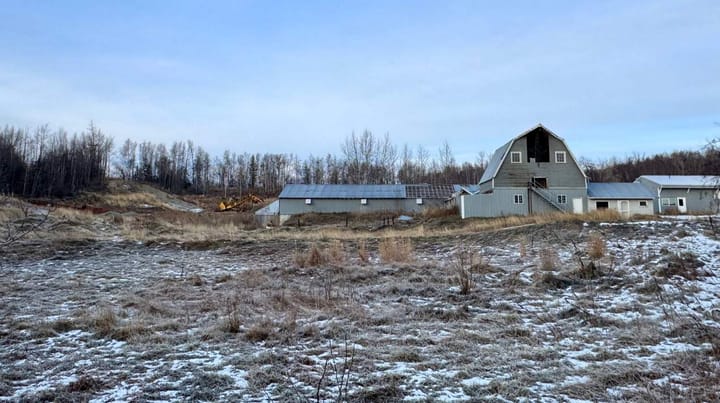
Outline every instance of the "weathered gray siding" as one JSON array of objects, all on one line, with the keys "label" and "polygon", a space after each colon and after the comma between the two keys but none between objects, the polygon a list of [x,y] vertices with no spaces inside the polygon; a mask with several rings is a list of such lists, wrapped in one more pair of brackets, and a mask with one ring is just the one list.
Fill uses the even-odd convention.
[{"label": "weathered gray siding", "polygon": [[[521,188],[509,189],[497,189],[492,193],[486,194],[466,195],[462,196],[461,207],[461,218],[480,217],[492,217],[516,215],[528,215],[528,206],[527,202],[528,192],[528,188]],[[514,204],[514,197],[517,193],[523,195],[523,204]]]},{"label": "weathered gray siding", "polygon": [[[540,214],[556,212],[560,211],[540,196],[524,187],[515,188],[496,188],[493,193],[462,196],[461,213],[461,218],[480,217],[492,217],[514,215],[528,215],[531,209],[531,214]],[[583,202],[583,211],[587,211],[586,202],[586,188],[566,189],[545,189],[556,201],[557,195],[562,194],[566,196],[566,204],[562,205],[563,211],[571,213],[573,208],[572,202],[573,198],[581,198]],[[517,193],[523,195],[523,204],[514,204],[514,197]]]},{"label": "weathered gray siding", "polygon": [[[495,179],[495,188],[512,187],[526,187],[532,177],[545,177],[548,181],[548,187],[580,187],[585,188],[585,177],[572,158],[569,151],[562,142],[553,136],[549,136],[550,162],[527,162],[527,137],[520,138],[515,141],[501,166]],[[555,151],[564,151],[566,155],[566,163],[555,163]],[[521,163],[515,164],[511,163],[511,152],[521,151]]]},{"label": "weathered gray siding", "polygon": [[305,204],[305,199],[279,199],[280,207],[279,206],[280,214],[287,215],[309,213],[364,213],[387,212],[404,212],[408,213],[419,212],[427,208],[434,207],[442,207],[445,205],[444,200],[436,199],[423,199],[423,205],[416,204],[416,199],[367,199],[367,205],[362,205],[359,199],[319,199],[315,198],[310,205]]},{"label": "weathered gray siding", "polygon": [[[564,212],[573,213],[573,204],[572,200],[575,198],[583,198],[583,212],[587,211],[586,202],[587,192],[585,188],[557,188],[543,189],[545,193],[549,194],[553,200],[557,203],[557,195],[566,195],[566,203],[562,204],[558,203]],[[560,211],[545,200],[545,199],[533,192],[531,192],[532,196],[532,207],[531,205],[532,214],[538,214],[554,212]]]},{"label": "weathered gray siding", "polygon": [[[686,198],[687,210],[688,213],[702,213],[717,212],[717,199],[714,198],[715,192],[713,189],[685,189],[669,189],[665,188],[661,190],[659,199],[655,202],[662,203],[662,198],[669,198],[676,204],[672,207],[677,207],[677,198],[682,197]],[[658,207],[659,213],[664,211]]]},{"label": "weathered gray siding", "polygon": [[[677,208],[677,198],[684,197],[686,201],[688,213],[718,212],[718,201],[715,196],[716,194],[714,189],[683,188],[662,188],[659,195],[654,201],[654,212],[661,213],[668,209],[666,206],[663,210],[662,201],[663,198],[669,198],[673,203],[672,208]],[[640,176],[636,181],[643,184],[654,194],[658,194],[659,185]]]}]

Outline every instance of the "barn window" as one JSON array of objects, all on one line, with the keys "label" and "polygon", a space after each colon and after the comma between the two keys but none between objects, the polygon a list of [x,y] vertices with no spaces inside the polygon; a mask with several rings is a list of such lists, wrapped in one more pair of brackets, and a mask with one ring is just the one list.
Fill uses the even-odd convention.
[{"label": "barn window", "polygon": [[416,200],[416,204],[418,205],[422,205],[423,203],[423,199],[421,198],[417,198]]},{"label": "barn window", "polygon": [[639,203],[640,207],[647,207],[647,201],[640,201]]},{"label": "barn window", "polygon": [[363,205],[367,205],[367,199],[363,198],[364,199],[360,199],[360,204]]},{"label": "barn window", "polygon": [[609,203],[606,201],[597,201],[596,204],[596,209],[601,210],[605,210],[609,208]]},{"label": "barn window", "polygon": [[556,163],[566,163],[566,152],[564,151],[556,151],[555,153],[555,157]]},{"label": "barn window", "polygon": [[663,206],[674,206],[675,204],[674,199],[670,198],[662,198],[662,200],[661,202]]},{"label": "barn window", "polygon": [[311,205],[312,203],[312,199],[308,198],[305,199],[305,204],[307,205]]},{"label": "barn window", "polygon": [[523,195],[521,194],[515,194],[514,197],[514,204],[523,204]]},{"label": "barn window", "polygon": [[517,151],[513,151],[512,153],[511,151],[511,163],[515,164],[520,163],[521,163],[522,157],[521,152]]},{"label": "barn window", "polygon": [[557,194],[557,202],[560,204],[566,204],[567,202],[567,196],[563,194],[559,194],[558,196]]}]

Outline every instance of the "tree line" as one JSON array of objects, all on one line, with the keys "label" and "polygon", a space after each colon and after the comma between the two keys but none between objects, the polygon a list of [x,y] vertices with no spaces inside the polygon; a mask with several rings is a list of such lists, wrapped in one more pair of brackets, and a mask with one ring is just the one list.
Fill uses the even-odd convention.
[{"label": "tree line", "polygon": [[[89,188],[102,188],[110,175],[128,180],[155,184],[172,192],[204,194],[218,189],[228,196],[252,192],[264,195],[277,195],[287,183],[326,184],[389,184],[393,183],[478,184],[488,162],[485,153],[479,152],[474,162],[458,163],[447,141],[434,153],[422,146],[395,145],[388,134],[377,136],[370,131],[349,134],[340,145],[340,153],[300,158],[296,154],[270,153],[240,153],[227,150],[221,155],[212,155],[191,141],[175,141],[168,145],[147,141],[137,142],[129,139],[114,148],[112,139],[91,123],[85,131],[71,135],[61,129],[51,131],[46,124],[33,131],[7,126],[0,131],[0,194],[14,194],[29,197],[64,197]],[[700,151],[681,151],[650,156],[634,155],[626,158],[595,162],[584,160],[580,161],[590,179],[597,182],[632,181],[642,174],[716,174],[720,172],[720,149],[716,140]]]},{"label": "tree line", "polygon": [[701,151],[678,151],[648,156],[635,154],[622,159],[615,158],[595,163],[587,160],[581,160],[580,164],[584,167],[586,174],[592,182],[631,182],[641,175],[720,175],[720,140],[713,140]]},{"label": "tree line", "polygon": [[20,195],[27,197],[60,197],[74,194],[81,190],[91,188],[103,188],[110,169],[110,156],[113,144],[112,139],[91,123],[86,131],[70,135],[62,129],[51,131],[47,125],[41,126],[33,131],[7,126],[0,130],[0,193]]}]

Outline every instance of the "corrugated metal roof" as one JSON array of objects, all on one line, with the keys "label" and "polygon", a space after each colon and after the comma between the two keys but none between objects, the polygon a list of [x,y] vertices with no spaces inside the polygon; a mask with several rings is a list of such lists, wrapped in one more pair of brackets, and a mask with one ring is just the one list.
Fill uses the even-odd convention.
[{"label": "corrugated metal roof", "polygon": [[479,192],[479,185],[462,185],[455,184],[453,187],[454,193],[458,193],[463,192],[470,194],[474,194],[478,192]]},{"label": "corrugated metal roof", "polygon": [[339,184],[326,184],[322,185],[314,184],[288,184],[284,188],[279,197],[288,199],[293,198],[356,199],[364,198],[369,199],[399,199],[412,198],[445,199],[451,197],[453,193],[453,185],[432,185],[428,184],[408,185],[396,184],[398,185],[377,185],[373,184],[361,185]]},{"label": "corrugated metal roof", "polygon": [[445,199],[451,197],[453,193],[453,185],[432,185],[425,184],[421,185],[405,185],[407,198],[417,198],[440,199]]},{"label": "corrugated metal roof", "polygon": [[479,183],[483,183],[488,181],[492,179],[496,174],[501,165],[508,150],[511,146],[515,140],[513,139],[500,147],[496,150],[488,164]]},{"label": "corrugated metal roof", "polygon": [[644,175],[640,177],[646,179],[664,187],[690,187],[713,188],[720,185],[720,176],[687,175]]},{"label": "corrugated metal roof", "polygon": [[288,184],[284,188],[279,197],[282,198],[318,198],[343,199],[357,199],[361,198],[376,199],[389,199],[406,198],[405,185],[367,185],[345,184],[327,184],[323,185],[313,184]]},{"label": "corrugated metal roof", "polygon": [[651,191],[643,185],[639,183],[591,183],[588,184],[588,197],[592,199],[652,199],[655,197]]}]

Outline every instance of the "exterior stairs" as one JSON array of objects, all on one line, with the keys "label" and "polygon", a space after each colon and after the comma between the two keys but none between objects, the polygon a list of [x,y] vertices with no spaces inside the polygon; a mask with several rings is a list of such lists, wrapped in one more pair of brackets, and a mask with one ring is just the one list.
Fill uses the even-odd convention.
[{"label": "exterior stairs", "polygon": [[558,210],[562,212],[567,211],[561,205],[557,203],[552,194],[545,189],[535,186],[531,181],[528,185],[528,189],[535,193],[552,206]]}]

